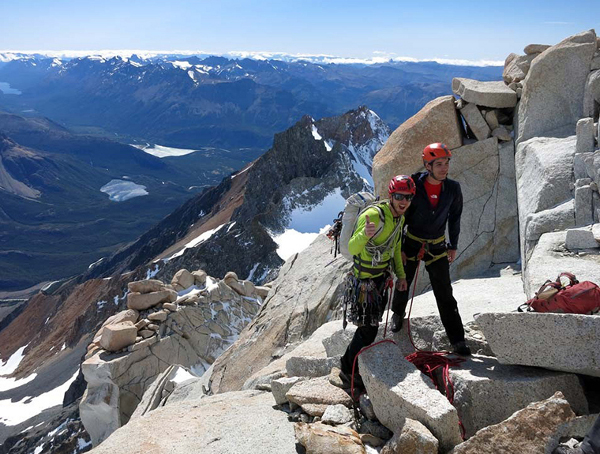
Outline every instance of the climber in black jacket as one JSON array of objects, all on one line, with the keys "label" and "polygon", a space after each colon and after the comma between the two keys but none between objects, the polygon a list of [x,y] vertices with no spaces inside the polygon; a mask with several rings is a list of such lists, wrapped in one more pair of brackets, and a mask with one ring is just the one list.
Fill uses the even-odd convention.
[{"label": "climber in black jacket", "polygon": [[[460,221],[463,205],[462,191],[458,182],[447,178],[451,154],[450,150],[443,143],[435,143],[427,146],[423,152],[423,159],[426,171],[411,175],[416,185],[416,194],[405,216],[407,227],[402,246],[403,256],[406,260],[405,269],[408,287],[406,291],[395,290],[393,305],[392,331],[397,332],[401,329],[409,296],[409,289],[421,260],[425,261],[425,267],[428,272],[442,322],[455,353],[466,356],[472,354],[465,342],[464,331],[456,300],[453,296],[449,270],[449,265],[455,260],[460,230]],[[448,226],[449,242],[446,242],[446,226]]]}]

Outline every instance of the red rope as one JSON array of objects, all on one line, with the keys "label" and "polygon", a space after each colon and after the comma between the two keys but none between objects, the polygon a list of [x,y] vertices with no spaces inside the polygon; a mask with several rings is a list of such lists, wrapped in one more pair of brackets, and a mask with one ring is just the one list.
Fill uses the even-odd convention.
[{"label": "red rope", "polygon": [[[415,344],[413,340],[410,328],[410,318],[416,289],[418,280],[420,266],[417,266],[409,310],[407,327],[409,339],[415,351],[404,358],[410,362],[422,372],[430,378],[438,391],[439,387],[434,374],[438,369],[442,368],[442,381],[447,399],[453,406],[454,396],[454,387],[449,373],[450,367],[460,367],[460,364],[466,360],[463,358],[457,358],[451,359],[447,357],[452,352],[444,351],[427,351],[419,349]],[[387,307],[386,323],[384,330],[384,339],[368,346],[362,348],[354,358],[353,362],[351,378],[351,394],[353,402],[357,402],[354,396],[354,380],[356,365],[358,358],[363,352],[380,344],[388,342],[396,344],[392,339],[386,339],[389,316],[389,308],[392,297],[393,280],[389,277],[386,283],[386,287],[390,289]],[[425,253],[425,243],[423,243],[416,259],[419,265]],[[459,426],[461,433],[461,438],[465,440],[465,429],[463,424],[459,417]]]},{"label": "red rope", "polygon": [[[409,309],[407,327],[409,339],[415,351],[404,358],[411,363],[431,379],[437,390],[439,390],[439,386],[434,373],[439,369],[442,369],[442,382],[447,399],[453,406],[454,398],[454,387],[450,375],[450,367],[460,367],[460,364],[466,360],[463,358],[457,358],[451,359],[447,356],[452,352],[444,351],[427,351],[419,349],[415,344],[412,337],[410,326],[410,318],[419,274],[420,264],[425,252],[425,244],[424,242],[417,256],[417,267]],[[461,436],[464,441],[465,438],[465,429],[463,424],[459,417],[459,427],[461,431]]]}]

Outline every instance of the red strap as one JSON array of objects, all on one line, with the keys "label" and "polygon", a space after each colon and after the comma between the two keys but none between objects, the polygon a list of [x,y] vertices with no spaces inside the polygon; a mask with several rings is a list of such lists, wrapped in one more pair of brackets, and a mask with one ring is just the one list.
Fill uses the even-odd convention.
[{"label": "red strap", "polygon": [[561,277],[566,277],[570,280],[570,284],[571,286],[576,284],[579,283],[579,282],[574,274],[567,272],[563,272],[558,275],[556,281],[562,288],[561,280],[560,282]]}]

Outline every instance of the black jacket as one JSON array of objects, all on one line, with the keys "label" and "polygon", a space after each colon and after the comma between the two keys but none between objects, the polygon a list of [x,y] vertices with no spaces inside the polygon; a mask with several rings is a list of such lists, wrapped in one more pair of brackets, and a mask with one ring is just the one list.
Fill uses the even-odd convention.
[{"label": "black jacket", "polygon": [[406,223],[411,234],[424,239],[436,239],[445,234],[447,222],[449,232],[448,249],[457,249],[460,230],[460,221],[463,205],[463,199],[460,185],[457,181],[446,178],[442,183],[442,187],[438,204],[435,210],[431,207],[424,185],[428,172],[419,172],[411,175],[416,185],[416,194],[410,206],[405,215]]}]

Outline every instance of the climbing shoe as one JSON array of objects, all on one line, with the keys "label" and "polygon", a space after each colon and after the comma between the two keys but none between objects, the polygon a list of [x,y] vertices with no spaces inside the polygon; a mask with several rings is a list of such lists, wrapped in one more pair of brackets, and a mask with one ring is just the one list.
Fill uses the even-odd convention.
[{"label": "climbing shoe", "polygon": [[471,349],[466,345],[465,341],[461,341],[454,344],[453,345],[453,352],[458,355],[463,356],[469,356],[473,353],[471,353]]},{"label": "climbing shoe", "polygon": [[399,332],[401,330],[403,322],[403,317],[399,317],[401,316],[393,312],[392,319],[391,331],[395,333]]}]

